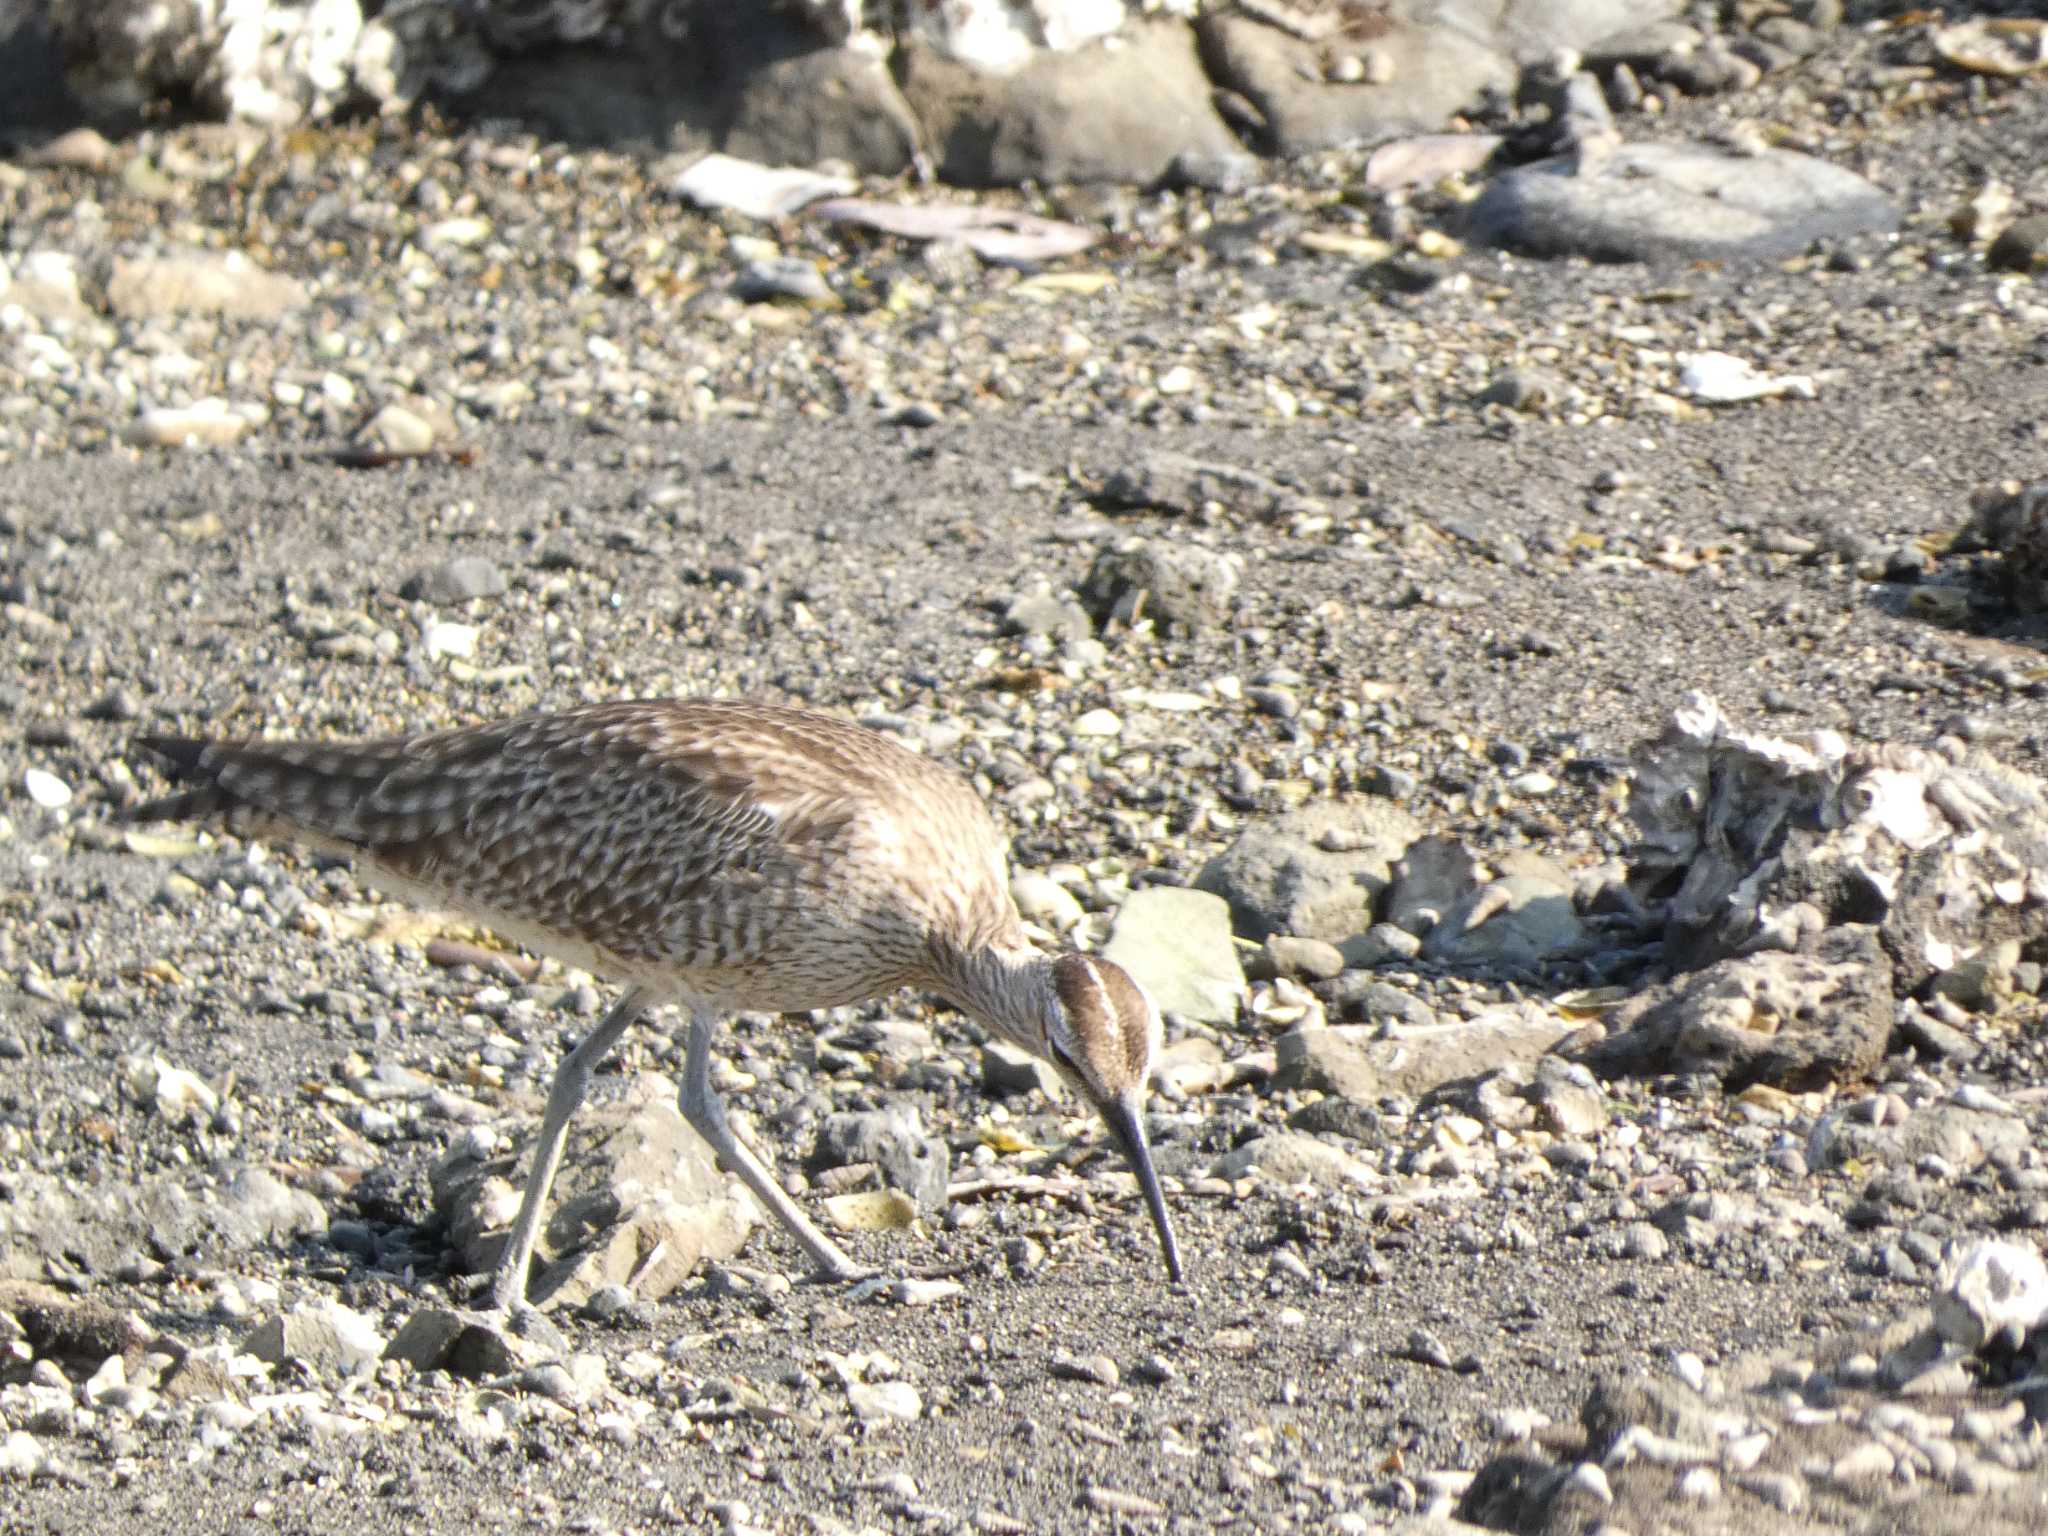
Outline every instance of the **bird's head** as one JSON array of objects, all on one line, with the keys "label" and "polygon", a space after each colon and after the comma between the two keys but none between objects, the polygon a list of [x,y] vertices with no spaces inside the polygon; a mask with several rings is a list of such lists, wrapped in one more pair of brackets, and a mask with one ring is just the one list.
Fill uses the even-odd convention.
[{"label": "bird's head", "polygon": [[1052,987],[1046,1031],[1047,1055],[1060,1074],[1098,1111],[1124,1153],[1141,1188],[1172,1280],[1179,1283],[1183,1276],[1178,1244],[1153,1166],[1143,1124],[1143,1106],[1147,1081],[1163,1037],[1159,1011],[1136,981],[1117,964],[1093,955],[1067,953],[1052,961]]}]

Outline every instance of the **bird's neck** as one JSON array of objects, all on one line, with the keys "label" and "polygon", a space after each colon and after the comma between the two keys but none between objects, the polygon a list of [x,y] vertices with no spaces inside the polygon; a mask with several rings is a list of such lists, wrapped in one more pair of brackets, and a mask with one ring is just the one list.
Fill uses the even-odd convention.
[{"label": "bird's neck", "polygon": [[935,957],[935,990],[951,1004],[977,1018],[1011,1042],[1042,1056],[1046,1050],[1045,1029],[1052,996],[1051,957],[1027,946],[992,945],[969,949],[942,949]]}]

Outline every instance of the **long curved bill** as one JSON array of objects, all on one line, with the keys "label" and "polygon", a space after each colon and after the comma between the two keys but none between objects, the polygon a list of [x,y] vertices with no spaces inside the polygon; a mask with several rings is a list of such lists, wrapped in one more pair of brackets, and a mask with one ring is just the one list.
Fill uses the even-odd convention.
[{"label": "long curved bill", "polygon": [[1152,1161],[1138,1102],[1134,1099],[1112,1100],[1099,1106],[1103,1119],[1119,1143],[1139,1183],[1160,1242],[1164,1259],[1171,1281],[1177,1284],[1183,1280],[1184,1273],[1177,1240]]}]

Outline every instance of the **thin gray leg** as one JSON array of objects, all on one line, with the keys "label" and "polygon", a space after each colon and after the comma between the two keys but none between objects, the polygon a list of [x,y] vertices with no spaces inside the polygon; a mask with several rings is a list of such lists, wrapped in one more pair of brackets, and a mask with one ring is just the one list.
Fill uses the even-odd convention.
[{"label": "thin gray leg", "polygon": [[630,988],[614,1007],[562,1061],[553,1080],[521,1205],[493,1282],[493,1303],[502,1312],[525,1302],[528,1273],[546,1199],[559,1165],[569,1123],[586,1095],[595,1069],[628,1027],[650,1006],[650,996],[644,988]]},{"label": "thin gray leg", "polygon": [[680,1106],[683,1116],[731,1171],[737,1174],[755,1196],[788,1230],[823,1276],[837,1280],[853,1279],[864,1273],[850,1258],[806,1217],[758,1159],[734,1134],[709,1081],[712,1015],[693,1010]]}]

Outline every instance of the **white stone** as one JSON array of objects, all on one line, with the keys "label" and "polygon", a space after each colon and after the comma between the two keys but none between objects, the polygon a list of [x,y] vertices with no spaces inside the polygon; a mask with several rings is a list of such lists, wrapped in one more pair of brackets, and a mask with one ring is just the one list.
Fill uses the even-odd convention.
[{"label": "white stone", "polygon": [[1693,398],[1707,404],[1733,404],[1791,394],[1806,399],[1816,398],[1817,390],[1811,375],[1767,376],[1746,360],[1717,350],[1679,354],[1681,388]]},{"label": "white stone", "polygon": [[1721,1493],[1720,1479],[1711,1467],[1696,1466],[1681,1474],[1676,1483],[1676,1492],[1678,1497],[1689,1502],[1704,1504],[1718,1501]]},{"label": "white stone", "polygon": [[186,446],[224,446],[239,440],[264,413],[259,407],[235,405],[216,397],[208,397],[182,407],[161,407],[145,411],[125,430],[124,439],[135,446],[173,447]]},{"label": "white stone", "polygon": [[1115,713],[1105,708],[1099,708],[1085,712],[1074,720],[1070,728],[1072,734],[1078,737],[1100,738],[1116,736],[1122,731],[1121,721]]},{"label": "white stone", "polygon": [[45,1459],[45,1454],[39,1442],[27,1432],[16,1430],[8,1433],[0,1442],[0,1477],[10,1477],[26,1480],[34,1476],[40,1469]]},{"label": "white stone", "polygon": [[1118,31],[1127,17],[1126,0],[946,0],[942,3],[907,7],[905,35],[973,69],[998,74],[1015,72],[1045,51],[1069,51]]},{"label": "white stone", "polygon": [[889,1420],[913,1423],[922,1413],[921,1397],[911,1384],[901,1381],[875,1382],[856,1382],[847,1387],[849,1402],[856,1416],[866,1421]]},{"label": "white stone", "polygon": [[480,630],[475,626],[449,622],[436,622],[427,627],[423,635],[423,644],[429,658],[454,657],[468,658],[476,653]]},{"label": "white stone", "polygon": [[61,809],[68,806],[73,798],[73,791],[63,780],[42,769],[30,768],[24,775],[24,786],[31,800],[46,809]]},{"label": "white stone", "polygon": [[463,247],[476,246],[489,237],[492,231],[490,220],[478,217],[457,217],[438,221],[421,230],[419,238],[422,244],[428,246],[441,245]]},{"label": "white stone", "polygon": [[180,1121],[196,1116],[211,1116],[218,1107],[219,1097],[197,1074],[173,1065],[155,1054],[139,1053],[126,1059],[123,1065],[123,1080],[130,1097],[153,1108],[168,1119]]}]

